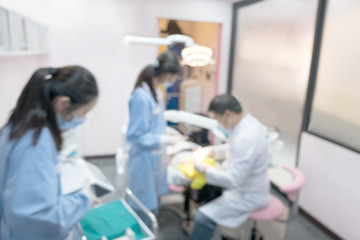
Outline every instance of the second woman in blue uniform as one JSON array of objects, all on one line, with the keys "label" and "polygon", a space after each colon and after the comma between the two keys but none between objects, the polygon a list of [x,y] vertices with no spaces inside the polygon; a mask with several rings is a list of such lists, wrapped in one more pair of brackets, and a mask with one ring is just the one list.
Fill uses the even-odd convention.
[{"label": "second woman in blue uniform", "polygon": [[[129,102],[129,122],[127,134],[127,141],[131,144],[129,156],[128,171],[129,169],[129,187],[145,206],[155,213],[158,207],[158,197],[168,192],[166,168],[167,160],[164,154],[164,146],[174,140],[169,137],[165,136],[165,131],[166,123],[164,117],[164,107],[158,87],[161,85],[168,87],[174,83],[176,76],[181,68],[179,61],[179,57],[174,52],[166,51],[159,55],[155,61],[144,68],[137,79],[134,90]],[[136,211],[137,206],[133,206]]]}]

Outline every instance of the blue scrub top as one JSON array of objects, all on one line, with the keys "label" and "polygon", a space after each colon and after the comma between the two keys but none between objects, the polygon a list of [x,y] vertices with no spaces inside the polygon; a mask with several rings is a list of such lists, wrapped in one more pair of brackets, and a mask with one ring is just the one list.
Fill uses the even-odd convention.
[{"label": "blue scrub top", "polygon": [[79,192],[69,195],[63,196],[61,191],[60,178],[57,172],[56,167],[59,162],[57,149],[53,138],[48,128],[43,128],[39,137],[37,144],[33,146],[33,140],[34,130],[29,130],[21,139],[9,141],[10,126],[6,126],[0,138],[0,240],[11,239],[17,240],[32,239],[36,240],[47,239],[57,240],[58,239],[65,239],[77,222],[83,218],[89,208],[89,200],[83,193]]},{"label": "blue scrub top", "polygon": [[[168,193],[167,182],[167,159],[164,147],[160,142],[160,136],[165,134],[166,123],[164,117],[164,108],[160,96],[157,103],[154,99],[147,84],[143,84],[141,87],[136,88],[129,101],[129,123],[127,133],[127,140],[130,144],[129,160],[128,164],[129,182],[129,187],[140,201],[149,209],[153,211],[158,208],[158,196]],[[135,210],[139,209],[138,205],[129,203]]]}]

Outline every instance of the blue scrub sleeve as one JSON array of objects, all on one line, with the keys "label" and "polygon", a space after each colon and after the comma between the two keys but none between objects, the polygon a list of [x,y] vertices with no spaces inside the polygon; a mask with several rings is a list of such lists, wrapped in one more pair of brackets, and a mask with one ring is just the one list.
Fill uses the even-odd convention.
[{"label": "blue scrub sleeve", "polygon": [[56,171],[56,152],[51,144],[52,139],[42,136],[36,146],[32,146],[28,143],[18,147],[11,157],[12,162],[10,171],[11,175],[8,176],[5,189],[3,196],[3,201],[6,223],[11,229],[18,231],[35,231],[64,234],[76,223],[83,218],[89,208],[89,200],[84,194],[80,192],[70,195],[63,196],[61,193],[59,176]]},{"label": "blue scrub sleeve", "polygon": [[157,132],[151,132],[150,127],[152,117],[152,113],[151,106],[149,100],[139,94],[132,97],[129,103],[129,110],[130,114],[129,118],[129,123],[127,133],[127,139],[130,143],[139,145],[145,149],[149,149],[160,148],[161,144],[160,143],[160,134]]}]

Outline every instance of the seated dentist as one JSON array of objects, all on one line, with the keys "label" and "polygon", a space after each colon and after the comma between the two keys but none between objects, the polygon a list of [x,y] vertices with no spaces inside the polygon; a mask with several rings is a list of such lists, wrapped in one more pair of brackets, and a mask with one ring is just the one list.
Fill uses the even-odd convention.
[{"label": "seated dentist", "polygon": [[[210,240],[217,224],[230,228],[239,227],[247,218],[254,211],[269,204],[270,200],[270,185],[267,173],[268,161],[268,150],[262,127],[259,121],[250,114],[243,112],[240,104],[234,96],[227,94],[216,96],[211,102],[208,110],[210,116],[218,121],[230,137],[228,146],[221,145],[217,147],[208,147],[194,151],[194,166],[196,170],[206,174],[206,183],[224,188],[223,195],[200,207],[195,219],[194,227],[188,239],[193,240],[199,239]],[[224,161],[222,169],[211,167],[202,162],[205,156],[221,157],[225,155],[226,151],[229,153],[230,159]]]},{"label": "seated dentist", "polygon": [[84,217],[88,210],[90,205],[97,201],[89,186],[78,192],[68,195],[62,195],[58,168],[60,161],[58,157],[62,143],[61,132],[77,126],[82,123],[87,112],[91,110],[98,100],[98,89],[95,78],[87,69],[77,66],[67,66],[59,68],[40,68],[33,74],[23,90],[11,115],[0,136],[0,239],[4,240],[45,239],[80,239],[76,235],[75,224]]},{"label": "seated dentist", "polygon": [[[166,122],[164,118],[164,107],[160,91],[158,86],[170,87],[174,82],[181,69],[179,58],[174,51],[165,51],[156,58],[153,63],[148,65],[141,71],[135,84],[134,89],[129,101],[129,121],[126,138],[130,145],[128,168],[128,175],[129,187],[137,198],[151,211],[156,213],[159,205],[158,198],[162,195],[168,192],[167,177],[167,159],[165,150],[166,144],[172,144],[180,139],[176,136],[166,135]],[[150,221],[143,213],[137,204],[130,202],[131,206],[145,222],[149,227]]]}]

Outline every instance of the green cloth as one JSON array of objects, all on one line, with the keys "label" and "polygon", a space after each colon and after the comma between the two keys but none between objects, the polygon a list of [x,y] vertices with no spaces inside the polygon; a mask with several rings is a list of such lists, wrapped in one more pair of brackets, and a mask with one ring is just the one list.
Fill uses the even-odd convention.
[{"label": "green cloth", "polygon": [[85,217],[80,223],[84,233],[88,240],[100,240],[102,236],[106,236],[109,240],[117,238],[125,235],[125,230],[129,227],[134,231],[137,240],[145,238],[146,236],[142,231],[136,219],[123,205],[121,201],[115,201],[104,205],[90,210]]}]

